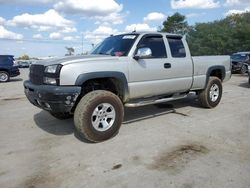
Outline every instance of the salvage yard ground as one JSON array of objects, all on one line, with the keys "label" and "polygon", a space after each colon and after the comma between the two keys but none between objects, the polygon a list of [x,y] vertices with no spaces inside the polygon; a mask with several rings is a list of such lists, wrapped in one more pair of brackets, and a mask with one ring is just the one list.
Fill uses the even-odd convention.
[{"label": "salvage yard ground", "polygon": [[72,119],[61,121],[54,118],[47,113],[31,105],[24,96],[22,83],[28,76],[28,69],[21,70],[21,76],[8,83],[0,83],[0,188],[25,187],[29,188],[40,187],[52,188],[61,187],[109,187],[120,187],[124,188],[137,187],[150,188],[154,187],[185,188],[201,187],[206,188],[222,187],[231,188],[250,188],[250,89],[247,76],[234,75],[229,82],[225,83],[222,100],[219,106],[214,109],[206,109],[200,108],[197,100],[192,100],[195,96],[179,101],[157,106],[152,105],[145,107],[130,109],[126,109],[125,119],[118,135],[112,139],[99,144],[92,144],[80,139],[75,132]]}]

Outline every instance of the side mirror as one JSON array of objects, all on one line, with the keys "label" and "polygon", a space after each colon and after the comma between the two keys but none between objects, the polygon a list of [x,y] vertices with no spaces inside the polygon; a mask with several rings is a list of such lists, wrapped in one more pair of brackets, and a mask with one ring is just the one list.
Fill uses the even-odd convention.
[{"label": "side mirror", "polygon": [[152,52],[150,48],[144,47],[146,48],[139,48],[137,51],[136,56],[135,54],[134,59],[138,60],[141,59],[148,58],[152,56]]}]

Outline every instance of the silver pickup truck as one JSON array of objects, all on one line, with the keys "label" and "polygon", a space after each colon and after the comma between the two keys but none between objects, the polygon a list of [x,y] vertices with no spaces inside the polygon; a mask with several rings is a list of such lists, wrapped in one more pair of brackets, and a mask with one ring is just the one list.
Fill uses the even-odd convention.
[{"label": "silver pickup truck", "polygon": [[29,80],[24,82],[25,93],[27,97],[32,104],[49,112],[54,116],[61,119],[68,118],[74,115],[74,124],[79,133],[85,138],[94,142],[98,142],[106,140],[117,134],[123,121],[124,111],[124,106],[129,107],[135,107],[166,102],[184,98],[190,92],[194,92],[198,95],[201,105],[206,108],[212,108],[218,105],[222,96],[222,82],[229,80],[231,76],[230,56],[214,56],[192,57],[191,56],[185,37],[176,34],[162,33],[156,33],[131,33],[113,36],[108,37],[94,49],[90,55],[69,57],[44,61],[31,65],[30,69]]}]

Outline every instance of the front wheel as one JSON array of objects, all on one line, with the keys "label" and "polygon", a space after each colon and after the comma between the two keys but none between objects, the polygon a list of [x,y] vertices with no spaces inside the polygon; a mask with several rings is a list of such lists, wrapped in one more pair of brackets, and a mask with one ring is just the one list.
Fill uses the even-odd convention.
[{"label": "front wheel", "polygon": [[87,94],[81,99],[76,108],[74,115],[74,119],[75,127],[84,138],[90,141],[95,142],[100,142],[108,139],[112,137],[117,134],[123,121],[124,111],[123,105],[119,97],[112,93],[108,91],[101,90],[97,90],[91,92]]},{"label": "front wheel", "polygon": [[248,72],[248,67],[245,65],[243,65],[240,71],[241,74],[244,74]]},{"label": "front wheel", "polygon": [[199,93],[198,96],[200,102],[202,107],[208,108],[212,108],[216,107],[219,103],[221,99],[222,95],[222,84],[220,79],[216,77],[210,77],[208,82],[206,88]]}]

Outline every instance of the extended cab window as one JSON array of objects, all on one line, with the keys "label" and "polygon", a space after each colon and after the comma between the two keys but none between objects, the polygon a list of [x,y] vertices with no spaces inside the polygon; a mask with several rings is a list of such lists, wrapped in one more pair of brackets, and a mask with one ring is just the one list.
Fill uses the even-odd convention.
[{"label": "extended cab window", "polygon": [[186,53],[185,48],[181,39],[182,38],[173,38],[169,37],[167,38],[169,43],[170,49],[172,56],[173,57],[178,58],[182,58],[186,57]]},{"label": "extended cab window", "polygon": [[152,53],[152,58],[165,58],[167,57],[165,44],[164,43],[162,36],[148,36],[146,37],[141,39],[141,40],[138,45],[137,49],[146,47],[151,49]]}]

